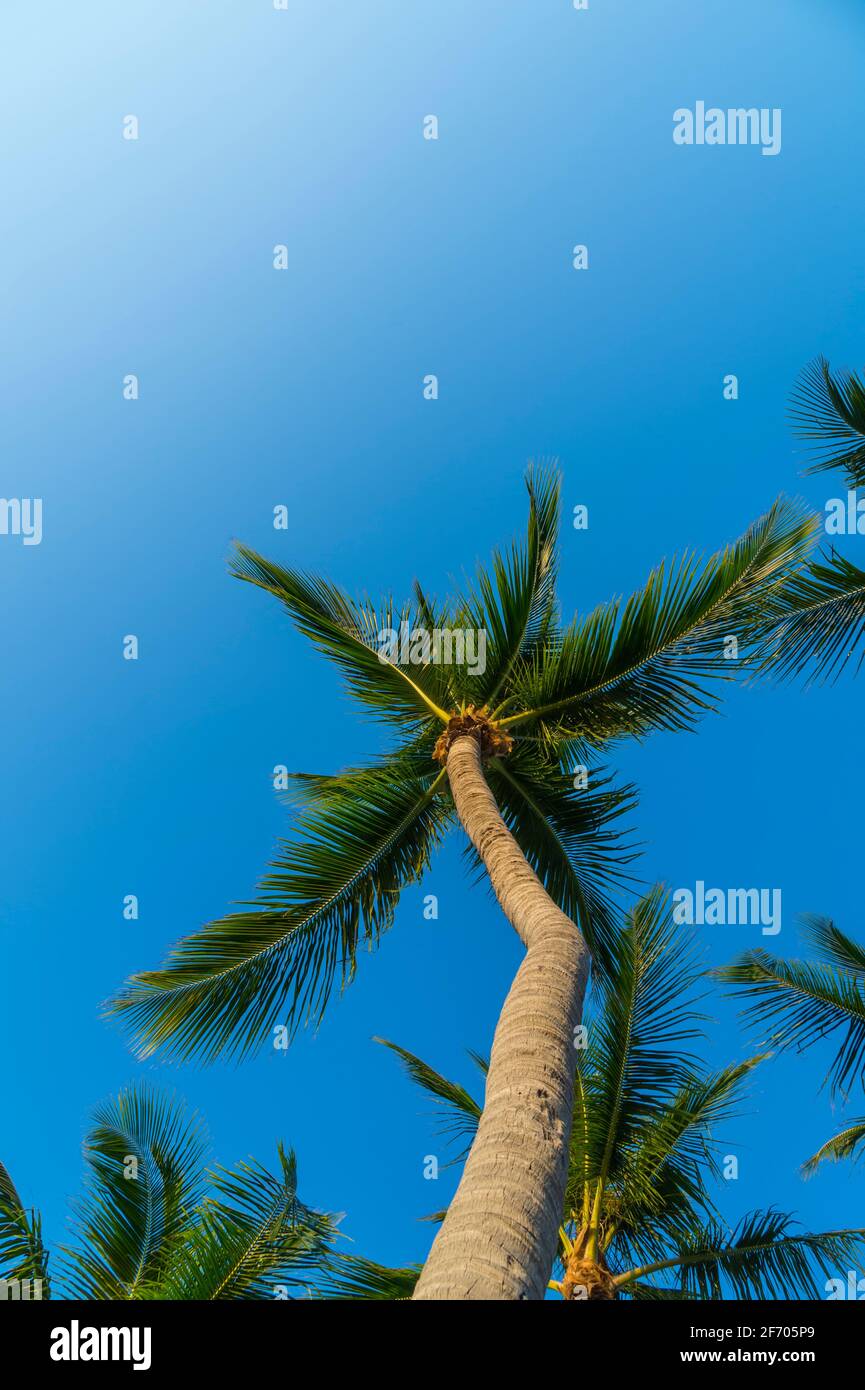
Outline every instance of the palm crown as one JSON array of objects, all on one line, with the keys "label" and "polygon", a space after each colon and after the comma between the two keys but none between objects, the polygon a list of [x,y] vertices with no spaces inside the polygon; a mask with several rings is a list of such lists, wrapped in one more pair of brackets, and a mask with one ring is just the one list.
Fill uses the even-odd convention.
[{"label": "palm crown", "polygon": [[0,1278],[11,1281],[42,1280],[41,1297],[49,1297],[58,1282],[68,1298],[94,1300],[244,1300],[292,1296],[288,1290],[306,1287],[326,1266],[337,1230],[331,1218],[309,1208],[298,1199],[295,1155],[278,1145],[279,1167],[275,1174],[253,1160],[230,1168],[206,1169],[207,1139],[201,1121],[181,1104],[144,1085],[130,1087],[97,1108],[84,1146],[88,1172],[83,1196],[76,1208],[75,1244],[59,1248],[59,1278],[50,1279],[39,1214],[25,1207],[5,1168],[0,1169]]},{"label": "palm crown", "polygon": [[[572,775],[615,739],[689,728],[715,701],[709,686],[769,657],[769,636],[796,598],[816,522],[796,505],[781,500],[736,543],[703,562],[693,555],[657,567],[640,590],[562,625],[555,591],[560,486],[554,468],[538,468],[528,471],[529,515],[526,537],[500,553],[453,599],[441,605],[417,586],[411,603],[355,601],[332,583],[282,567],[239,545],[232,572],[278,598],[300,631],[339,668],[351,694],[395,735],[392,748],[374,763],[333,775],[294,774],[291,795],[297,811],[293,835],[281,845],[254,901],[177,943],[161,970],[138,973],[109,1007],[126,1023],[142,1056],[159,1049],[174,1056],[244,1054],[263,1046],[276,1023],[319,1019],[336,984],[352,979],[359,944],[373,945],[392,922],[401,890],[420,878],[455,816],[441,755],[443,734],[467,724],[483,735],[487,778],[510,831],[551,896],[582,930],[600,970],[612,948],[613,898],[629,856],[619,819],[633,801],[631,788],[614,788],[596,769],[587,788],[575,794]],[[485,632],[485,668],[425,659],[424,643],[398,642],[382,660],[382,633]],[[733,632],[739,640],[740,661],[723,660],[724,639]]]},{"label": "palm crown", "polygon": [[[738,1114],[749,1075],[764,1058],[758,1055],[715,1072],[707,1071],[689,1049],[702,1035],[697,1009],[701,966],[692,941],[672,924],[665,896],[656,889],[631,910],[615,938],[615,950],[587,1018],[586,1045],[579,1053],[567,1186],[559,1246],[559,1273],[550,1286],[567,1298],[764,1298],[826,1296],[821,1281],[862,1261],[862,1231],[799,1232],[791,1215],[772,1210],[749,1212],[731,1227],[721,1218],[710,1192],[723,1179],[717,1128]],[[444,1132],[461,1146],[471,1141],[482,1107],[465,1088],[445,1078],[412,1053],[387,1042],[401,1058],[413,1080],[434,1098]],[[380,1267],[349,1264],[332,1278],[331,1293],[384,1296],[388,1273]],[[406,1270],[397,1271],[390,1296],[403,1298]],[[474,1058],[483,1073],[484,1059]]]}]

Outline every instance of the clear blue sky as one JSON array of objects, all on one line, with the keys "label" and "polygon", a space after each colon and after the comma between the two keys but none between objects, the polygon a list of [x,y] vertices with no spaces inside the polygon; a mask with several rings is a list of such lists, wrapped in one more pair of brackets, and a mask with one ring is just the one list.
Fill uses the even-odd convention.
[{"label": "clear blue sky", "polygon": [[[2,795],[0,830],[0,1011],[4,1039],[0,1155],[56,1240],[81,1175],[80,1143],[90,1105],[138,1075],[176,1089],[209,1118],[217,1159],[272,1158],[280,1135],[297,1147],[305,1200],[342,1212],[358,1251],[390,1263],[422,1258],[432,1231],[415,1218],[446,1203],[455,1173],[424,1182],[423,1155],[446,1152],[432,1136],[427,1106],[371,1035],[387,1035],[463,1081],[473,1079],[463,1048],[487,1050],[518,945],[487,896],[464,881],[456,840],[400,906],[395,927],[314,1036],[237,1069],[139,1065],[97,1009],[130,970],[156,965],[170,942],[249,895],[286,820],[269,781],[274,764],[329,772],[372,752],[378,736],[345,701],[333,670],[307,648],[268,597],[227,577],[224,558],[235,535],[285,563],[325,571],[352,589],[407,591],[415,576],[437,591],[524,523],[523,468],[532,454],[562,458],[565,508],[589,505],[590,530],[563,533],[561,594],[568,614],[638,585],[661,556],[730,541],[784,489],[820,507],[841,489],[829,478],[803,479],[783,413],[797,371],[821,350],[838,366],[865,358],[861,148],[865,14],[854,0],[730,0],[724,5],[597,0],[580,13],[566,0],[329,1],[198,0],[67,3],[8,0],[0,24],[4,358],[1,494],[44,498],[43,544],[0,536]],[[638,785],[646,880],[782,888],[785,926],[771,946],[793,953],[797,912],[822,912],[861,933],[861,686],[848,677],[833,691],[742,692],[694,737],[657,737],[615,762]],[[741,1177],[719,1195],[728,1214],[773,1202],[825,1227],[862,1222],[861,1177],[838,1168],[803,1184],[797,1166],[836,1126],[813,1055],[773,1062],[756,1077],[749,1115],[729,1130]],[[783,108],[783,151],[674,146],[673,110],[696,104]],[[743,1056],[748,1045],[731,1007],[718,1003],[712,1063]],[[762,938],[743,927],[704,929],[710,959],[719,963]],[[439,922],[422,920],[422,892],[440,896]],[[573,244],[589,245],[589,271],[571,269]],[[140,400],[121,399],[124,374],[140,376]],[[140,661],[122,660],[124,634],[139,635]],[[274,243],[288,245],[289,271],[270,268]],[[140,896],[140,921],[123,921],[122,898]],[[422,400],[424,374],[440,377],[439,401]],[[724,374],[739,375],[740,400],[723,400]],[[440,118],[439,141],[421,139],[426,114]],[[127,114],[139,116],[139,141],[120,138]],[[273,531],[272,508],[287,505],[289,529]]]}]

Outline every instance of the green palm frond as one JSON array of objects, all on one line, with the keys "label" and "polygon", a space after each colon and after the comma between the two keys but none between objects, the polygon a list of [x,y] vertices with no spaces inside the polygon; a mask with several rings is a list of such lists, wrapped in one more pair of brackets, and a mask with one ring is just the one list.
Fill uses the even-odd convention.
[{"label": "green palm frond", "polygon": [[280,1171],[276,1176],[258,1162],[239,1163],[234,1169],[217,1168],[209,1174],[218,1195],[200,1206],[183,1242],[174,1250],[172,1261],[163,1278],[149,1290],[149,1298],[173,1300],[226,1301],[291,1298],[290,1290],[300,1288],[311,1297],[311,1285],[330,1259],[336,1228],[331,1218],[304,1205],[297,1197],[297,1170],[295,1154],[278,1145]]},{"label": "green palm frond", "polygon": [[464,1157],[476,1133],[482,1107],[464,1087],[446,1078],[414,1054],[394,1043],[382,1038],[373,1039],[388,1048],[400,1058],[410,1079],[422,1089],[432,1096],[439,1107],[439,1130],[454,1139],[466,1142],[466,1147],[460,1157]]},{"label": "green palm frond", "polygon": [[691,989],[699,977],[695,950],[673,923],[667,893],[656,887],[631,910],[624,927],[612,941],[611,959],[598,996],[604,1001],[600,1018],[591,1015],[587,1026],[591,1045],[579,1064],[587,1094],[588,1127],[586,1169],[590,1180],[605,1184],[615,1177],[625,1152],[646,1124],[653,1122],[660,1106],[668,1102],[695,1076],[695,1058],[683,1045],[700,1036]]},{"label": "green palm frond", "polygon": [[865,948],[840,930],[831,919],[815,914],[804,914],[801,918],[801,934],[827,964],[860,977],[865,977]]},{"label": "green palm frond", "polygon": [[767,605],[757,660],[761,672],[783,680],[808,675],[811,682],[836,680],[858,652],[857,671],[865,655],[865,572],[835,552],[789,578],[782,595]]},{"label": "green palm frond", "polygon": [[489,1070],[489,1058],[471,1049],[466,1049],[467,1054],[481,1073],[485,1079]]},{"label": "green palm frond", "polygon": [[739,988],[744,998],[755,1001],[746,1007],[748,1015],[773,1046],[803,1048],[841,1031],[843,1035],[827,1076],[833,1093],[843,1091],[853,1077],[865,1077],[865,988],[858,975],[821,962],[784,961],[759,950],[747,953],[731,964],[715,972],[716,977]]},{"label": "green palm frond", "polygon": [[35,1282],[42,1300],[50,1298],[50,1282],[48,1272],[48,1254],[43,1243],[41,1215],[34,1209],[25,1208],[7,1169],[0,1162],[0,1282],[18,1283],[29,1282],[32,1291]]},{"label": "green palm frond", "polygon": [[650,1267],[617,1276],[624,1293],[631,1278],[644,1281],[651,1273],[678,1267],[682,1291],[703,1299],[721,1299],[730,1295],[737,1300],[756,1300],[825,1297],[825,1286],[821,1282],[862,1261],[864,1232],[853,1230],[819,1233],[791,1234],[795,1223],[790,1215],[771,1210],[749,1213],[731,1232],[718,1222],[709,1222],[692,1233],[672,1259],[659,1263],[656,1271]]},{"label": "green palm frond", "polygon": [[805,1163],[802,1171],[805,1176],[812,1176],[824,1161],[860,1160],[865,1154],[865,1119],[860,1118],[854,1121],[823,1144]]},{"label": "green palm frond", "polygon": [[331,1300],[372,1301],[410,1300],[423,1266],[415,1265],[394,1268],[382,1265],[357,1256],[334,1253],[323,1276],[317,1281],[315,1297]]},{"label": "green palm frond", "polygon": [[664,1164],[674,1155],[685,1158],[695,1164],[707,1161],[715,1143],[713,1136],[715,1129],[739,1113],[744,1085],[754,1069],[772,1054],[760,1054],[714,1072],[697,1075],[688,1079],[669,1104],[644,1131],[627,1171]]},{"label": "green palm frond", "polygon": [[555,463],[528,468],[526,484],[529,495],[529,517],[525,543],[516,543],[506,552],[494,552],[491,575],[481,568],[474,584],[459,610],[459,622],[486,633],[486,665],[483,673],[463,680],[464,696],[479,707],[485,705],[494,708],[499,697],[507,690],[509,679],[516,665],[530,658],[555,633],[557,621],[556,587],[560,479]]},{"label": "green palm frond", "polygon": [[622,1290],[622,1294],[628,1298],[637,1301],[668,1302],[694,1301],[696,1296],[689,1292],[678,1289],[655,1285],[638,1281],[631,1281]]},{"label": "green palm frond", "polygon": [[143,1057],[161,1048],[166,1055],[184,1058],[195,1052],[208,1061],[223,1053],[241,1056],[261,1048],[279,1024],[293,1028],[321,1016],[337,978],[343,986],[353,978],[358,945],[373,946],[392,923],[400,891],[419,880],[451,819],[450,804],[439,795],[445,775],[432,764],[425,773],[413,772],[399,760],[335,777],[315,779],[306,789],[307,802],[298,818],[295,839],[284,843],[256,901],[245,910],[216,921],[176,945],[162,970],[135,975],[108,1009],[125,1023]]},{"label": "green palm frond", "polygon": [[[59,1247],[65,1298],[103,1301],[228,1300],[292,1297],[288,1290],[301,1287],[305,1297],[332,1257],[337,1224],[329,1217],[309,1208],[298,1199],[296,1157],[279,1145],[280,1172],[277,1177],[252,1160],[231,1169],[205,1169],[207,1142],[201,1121],[184,1104],[143,1084],[129,1086],[95,1109],[85,1143],[87,1174],[83,1198],[75,1206],[75,1245]],[[0,1164],[0,1269],[7,1264],[6,1278],[42,1278],[42,1298],[48,1297],[47,1264],[38,1215],[25,1213],[7,1171]]]},{"label": "green palm frond", "polygon": [[409,632],[416,626],[416,610],[409,604],[398,607],[389,599],[377,610],[369,600],[359,604],[327,580],[290,570],[269,561],[243,545],[237,545],[231,571],[235,576],[268,591],[280,600],[301,632],[313,641],[317,648],[336,663],[354,696],[379,718],[405,727],[431,718],[445,723],[453,703],[446,665],[402,661],[399,654],[383,661],[383,632],[399,632],[405,623]]},{"label": "green palm frond", "polygon": [[15,1207],[21,1207],[20,1199],[11,1177],[5,1166],[0,1161],[0,1201],[5,1205]]},{"label": "green palm frond", "polygon": [[708,1194],[706,1175],[702,1168],[673,1158],[661,1168],[651,1184],[651,1193],[625,1193],[621,1179],[612,1187],[605,1190],[603,1203],[599,1216],[599,1246],[611,1269],[645,1268],[667,1258],[691,1232],[707,1219],[715,1218],[717,1212]]},{"label": "green palm frond", "polygon": [[145,1290],[164,1276],[176,1244],[193,1210],[203,1197],[207,1138],[200,1120],[181,1103],[143,1084],[130,1086],[96,1108],[85,1145],[88,1174],[84,1197],[77,1209],[77,1245],[63,1249],[62,1262],[66,1283],[73,1298],[132,1300],[147,1296]]},{"label": "green palm frond", "polygon": [[683,1231],[693,1224],[696,1209],[710,1207],[706,1191],[706,1178],[720,1179],[716,1130],[740,1112],[744,1084],[756,1066],[766,1059],[764,1053],[715,1072],[689,1077],[667,1104],[660,1106],[652,1119],[646,1122],[624,1155],[617,1174],[614,1236],[621,1251],[626,1244],[629,1251],[643,1250],[642,1241],[646,1231],[662,1223],[664,1237]]},{"label": "green palm frond", "polygon": [[[797,571],[812,544],[817,522],[798,505],[782,499],[738,541],[704,563],[691,554],[653,571],[644,587],[623,605],[618,601],[601,606],[585,619],[575,621],[558,642],[549,643],[514,675],[508,699],[511,710],[500,722],[513,733],[528,733],[555,742],[574,737],[596,744],[627,734],[641,736],[658,729],[689,729],[703,712],[716,706],[706,687],[707,679],[731,679],[744,664],[770,598],[777,609],[790,575]],[[736,635],[740,648],[739,661],[724,661],[724,638]]]},{"label": "green palm frond", "polygon": [[507,759],[491,759],[487,769],[488,780],[506,824],[551,897],[579,927],[591,950],[595,970],[603,973],[609,957],[610,943],[617,929],[616,891],[628,880],[627,867],[637,855],[631,840],[617,827],[621,817],[631,812],[636,804],[636,789],[630,784],[615,789],[601,769],[591,771],[587,788],[575,791],[572,774],[558,760],[546,756],[538,744],[520,743]]},{"label": "green palm frond", "polygon": [[848,485],[852,490],[865,485],[865,380],[854,372],[846,371],[833,372],[828,361],[822,355],[804,369],[791,398],[790,419],[798,436],[809,442],[813,462],[806,472],[813,473],[839,468],[844,471]]}]

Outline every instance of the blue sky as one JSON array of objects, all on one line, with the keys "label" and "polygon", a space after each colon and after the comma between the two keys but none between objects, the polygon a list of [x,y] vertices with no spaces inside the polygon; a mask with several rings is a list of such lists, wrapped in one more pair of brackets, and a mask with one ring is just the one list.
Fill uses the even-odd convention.
[{"label": "blue sky", "polygon": [[[563,531],[560,589],[566,614],[635,587],[662,556],[727,543],[785,489],[821,508],[841,482],[806,477],[783,418],[794,377],[820,351],[839,366],[863,362],[862,179],[850,174],[863,116],[864,13],[852,0],[732,2],[595,0],[581,13],[566,0],[381,0],[376,4],[226,0],[4,6],[0,67],[4,322],[2,495],[44,499],[42,545],[0,536],[2,796],[0,807],[0,1009],[5,1037],[0,1155],[56,1240],[81,1175],[80,1143],[90,1106],[139,1075],[173,1088],[208,1117],[217,1159],[274,1158],[277,1137],[296,1145],[305,1200],[342,1212],[356,1250],[389,1263],[423,1258],[432,1230],[416,1218],[446,1203],[455,1171],[424,1181],[424,1155],[446,1155],[423,1101],[371,1036],[387,1035],[462,1081],[474,1079],[464,1047],[486,1051],[519,949],[493,904],[464,880],[456,839],[399,907],[396,925],[315,1034],[239,1068],[137,1064],[97,1008],[131,970],[156,965],[170,942],[249,895],[286,820],[269,781],[274,765],[331,772],[374,751],[378,737],[271,601],[225,574],[233,536],[288,564],[326,572],[352,590],[408,592],[415,575],[437,592],[524,524],[523,467],[535,455],[561,458],[564,507],[589,506],[589,531]],[[771,946],[793,953],[797,912],[822,912],[860,933],[861,689],[849,675],[833,690],[742,691],[694,736],[658,737],[617,754],[615,770],[638,783],[646,881],[782,887],[785,925]],[[741,1176],[718,1196],[730,1218],[757,1204],[797,1210],[811,1227],[859,1223],[862,1179],[842,1168],[802,1183],[797,1166],[835,1126],[817,1053],[773,1061],[756,1076],[748,1115],[729,1129]],[[674,146],[673,110],[696,103],[783,109],[783,150]],[[733,1008],[720,1001],[708,1059],[726,1063],[749,1049]],[[711,962],[763,943],[752,928],[704,928]],[[439,921],[423,921],[422,893],[439,895]],[[140,660],[122,660],[124,634],[140,637]],[[571,268],[574,244],[589,246],[589,270]],[[140,399],[121,398],[126,373],[139,375]],[[139,141],[120,138],[126,115],[139,116]],[[723,400],[724,374],[739,376],[739,400]],[[127,893],[140,897],[140,920],[123,921]],[[422,139],[423,117],[438,115],[439,141]],[[288,246],[288,271],[272,270],[274,244]],[[439,400],[422,399],[425,374],[439,376]],[[288,507],[288,530],[272,529],[275,505]]]}]

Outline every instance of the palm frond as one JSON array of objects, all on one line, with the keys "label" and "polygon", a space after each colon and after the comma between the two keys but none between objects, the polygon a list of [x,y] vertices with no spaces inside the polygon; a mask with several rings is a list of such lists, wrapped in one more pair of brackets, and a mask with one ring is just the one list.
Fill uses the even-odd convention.
[{"label": "palm frond", "polygon": [[398,608],[390,598],[378,609],[368,600],[358,604],[328,580],[290,570],[271,562],[239,543],[231,567],[232,574],[273,594],[284,605],[300,632],[312,640],[316,647],[338,665],[352,694],[377,717],[402,726],[429,720],[445,722],[453,702],[446,665],[410,659],[410,646],[404,660],[398,642],[396,653],[390,652],[384,633],[400,634],[404,626],[409,636],[416,625],[416,610],[407,604]]},{"label": "palm frond", "polygon": [[770,674],[781,681],[807,675],[810,683],[835,681],[858,652],[857,671],[865,655],[865,572],[834,552],[790,578],[783,591],[766,605],[756,660],[761,674]]},{"label": "palm frond", "polygon": [[0,1161],[0,1201],[5,1205],[16,1207],[21,1207],[21,1202],[19,1196],[12,1180],[11,1176],[5,1166]]},{"label": "palm frond", "polygon": [[695,1059],[683,1045],[700,1036],[691,989],[699,977],[695,948],[672,922],[668,895],[656,887],[634,907],[611,947],[610,961],[599,991],[603,1006],[600,1018],[589,1018],[590,1049],[580,1062],[587,1094],[589,1152],[585,1164],[590,1180],[613,1181],[631,1142],[657,1115],[658,1110],[694,1077]]},{"label": "palm frond", "polygon": [[750,1213],[729,1233],[720,1223],[708,1223],[681,1245],[679,1270],[682,1289],[705,1299],[723,1299],[729,1292],[737,1300],[756,1300],[801,1298],[819,1299],[825,1297],[825,1285],[819,1282],[860,1263],[863,1253],[863,1231],[850,1230],[821,1233],[792,1234],[795,1223],[790,1215],[770,1210]]},{"label": "palm frond", "polygon": [[[554,742],[576,737],[595,744],[626,734],[640,737],[656,729],[676,730],[691,728],[702,713],[716,707],[705,681],[731,679],[744,667],[769,600],[779,609],[789,577],[798,570],[813,541],[817,522],[798,505],[781,498],[740,540],[703,563],[693,554],[653,570],[646,584],[623,605],[618,600],[602,606],[566,630],[559,643],[550,643],[513,677],[509,698],[512,709],[501,721],[504,726]],[[740,648],[739,661],[724,660],[724,640],[736,635]]]},{"label": "palm frond", "polygon": [[865,1153],[865,1119],[859,1118],[827,1141],[803,1165],[803,1175],[811,1177],[822,1163],[826,1161],[859,1160]]},{"label": "palm frond", "polygon": [[374,1301],[410,1300],[423,1266],[415,1265],[394,1268],[381,1265],[361,1257],[337,1253],[332,1256],[323,1276],[317,1281],[315,1297],[329,1300]]},{"label": "palm frond", "polygon": [[621,1292],[625,1296],[636,1301],[671,1302],[695,1301],[695,1294],[679,1289],[653,1285],[648,1282],[633,1281],[624,1286]]},{"label": "palm frond", "polygon": [[619,1164],[616,1185],[616,1235],[620,1242],[627,1236],[629,1242],[639,1241],[644,1232],[661,1220],[667,1235],[675,1229],[682,1231],[692,1222],[695,1208],[709,1206],[705,1185],[707,1175],[719,1180],[716,1130],[740,1112],[744,1085],[753,1070],[766,1058],[764,1053],[715,1072],[690,1076],[668,1102],[659,1106],[654,1116],[643,1125]]},{"label": "palm frond", "polygon": [[185,1058],[195,1051],[209,1062],[224,1053],[240,1056],[260,1049],[279,1024],[293,1030],[308,1019],[320,1020],[337,978],[343,987],[354,977],[358,945],[374,946],[391,924],[401,890],[420,879],[451,817],[450,805],[438,795],[444,771],[411,772],[400,761],[320,780],[308,788],[309,803],[298,818],[296,839],[284,843],[256,901],[177,943],[162,970],[135,975],[108,1007],[127,1026],[142,1057],[161,1049],[166,1055]]},{"label": "palm frond", "polygon": [[843,1091],[852,1077],[865,1075],[865,989],[857,976],[828,964],[780,960],[761,950],[746,953],[732,964],[713,972],[716,977],[739,988],[744,998],[754,1000],[745,1011],[772,1046],[804,1048],[841,1030],[843,1035],[827,1077],[833,1092]]},{"label": "palm frond", "polygon": [[555,633],[557,621],[556,587],[560,478],[555,461],[530,466],[525,477],[529,498],[529,517],[525,543],[514,544],[507,552],[494,552],[491,575],[481,567],[475,585],[471,587],[460,611],[467,625],[486,632],[486,669],[463,684],[466,697],[476,704],[494,707],[500,694],[506,690],[515,665],[530,658]]},{"label": "palm frond", "polygon": [[96,1108],[84,1146],[88,1169],[84,1196],[77,1208],[77,1245],[63,1248],[62,1263],[66,1283],[73,1298],[127,1300],[146,1296],[144,1290],[164,1277],[177,1242],[193,1210],[203,1197],[207,1140],[200,1118],[182,1103],[142,1083],[128,1087]]},{"label": "palm frond", "polygon": [[839,468],[844,471],[848,485],[852,490],[865,485],[865,380],[854,372],[842,371],[834,373],[825,357],[820,356],[804,369],[791,397],[790,419],[798,436],[809,442],[813,462],[806,472],[813,473]]},{"label": "palm frond", "polygon": [[472,1049],[466,1049],[467,1053],[484,1078],[488,1075],[489,1067],[489,1057],[478,1053]]},{"label": "palm frond", "polygon": [[32,1295],[45,1300],[51,1297],[48,1270],[48,1253],[43,1243],[41,1215],[34,1209],[25,1208],[7,1169],[0,1162],[0,1283],[29,1284]]},{"label": "palm frond", "polygon": [[801,933],[803,937],[817,952],[820,957],[828,964],[859,977],[865,976],[865,948],[840,930],[831,919],[815,914],[803,914],[800,920],[802,925]]},{"label": "palm frond", "polygon": [[291,1297],[289,1290],[300,1288],[311,1298],[312,1285],[331,1257],[336,1228],[330,1217],[309,1209],[297,1197],[297,1171],[295,1154],[278,1145],[280,1168],[276,1176],[256,1161],[240,1163],[233,1169],[218,1168],[209,1173],[217,1194],[200,1207],[183,1243],[174,1252],[172,1262],[164,1277],[150,1288],[148,1295],[151,1299],[214,1301],[243,1301]]},{"label": "palm frond", "polygon": [[481,1114],[482,1107],[464,1087],[447,1079],[417,1056],[396,1044],[379,1037],[373,1039],[389,1049],[400,1058],[410,1079],[418,1086],[432,1096],[440,1108],[438,1129],[456,1140],[468,1141],[463,1157],[475,1135]]}]

